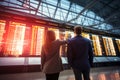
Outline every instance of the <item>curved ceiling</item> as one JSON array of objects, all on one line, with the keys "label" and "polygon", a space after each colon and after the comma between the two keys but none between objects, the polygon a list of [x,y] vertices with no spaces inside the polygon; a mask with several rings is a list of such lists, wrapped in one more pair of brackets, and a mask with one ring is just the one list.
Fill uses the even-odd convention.
[{"label": "curved ceiling", "polygon": [[[99,24],[93,24],[93,25],[89,25],[89,26],[96,26],[96,25],[100,25],[100,24],[107,23],[113,26],[113,28],[106,31],[117,32],[118,34],[120,33],[120,5],[119,4],[120,4],[120,0],[68,0],[81,6],[83,6],[83,7],[87,7],[86,9],[89,9],[90,11],[93,11],[94,13],[99,16],[105,20]],[[88,5],[89,7],[87,7]],[[89,6],[90,3],[90,6]]]},{"label": "curved ceiling", "polygon": [[0,7],[4,7],[6,9],[0,8],[0,10],[5,11],[5,9],[13,10],[20,11],[26,13],[28,13],[37,16],[42,16],[42,17],[57,21],[65,24],[80,25],[84,27],[90,28],[98,30],[101,30],[116,34],[120,34],[120,4],[119,6],[120,0],[0,0]]}]

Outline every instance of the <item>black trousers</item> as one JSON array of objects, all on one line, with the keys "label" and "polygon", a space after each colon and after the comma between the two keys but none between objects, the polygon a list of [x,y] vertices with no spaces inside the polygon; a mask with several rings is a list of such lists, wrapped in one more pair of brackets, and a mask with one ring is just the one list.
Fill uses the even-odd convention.
[{"label": "black trousers", "polygon": [[75,80],[82,80],[82,76],[82,74],[84,79],[83,80],[90,80],[90,69],[79,70],[73,69],[74,74],[75,76]]},{"label": "black trousers", "polygon": [[55,73],[51,74],[46,74],[46,80],[58,80],[59,76],[60,73]]}]

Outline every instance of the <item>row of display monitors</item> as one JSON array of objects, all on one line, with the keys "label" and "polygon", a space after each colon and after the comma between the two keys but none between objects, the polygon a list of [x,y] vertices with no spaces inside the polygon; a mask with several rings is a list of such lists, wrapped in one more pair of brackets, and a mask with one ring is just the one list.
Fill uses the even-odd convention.
[{"label": "row of display monitors", "polygon": [[[74,37],[74,35],[73,31],[68,30],[64,29],[53,28],[51,27],[47,27],[36,25],[27,26],[27,24],[18,22],[8,21],[4,20],[0,20],[0,56],[37,56],[41,55],[41,48],[44,42],[44,38],[46,30],[46,27],[49,30],[54,30],[56,34],[56,38],[62,40],[66,40],[70,38]],[[83,31],[82,36],[87,38],[91,40],[91,43],[93,46],[94,55],[97,56],[117,56],[117,54],[120,54],[120,39],[116,38],[109,37],[97,35],[96,34],[84,33]],[[60,54],[63,56],[67,55],[66,54],[67,48],[67,43],[66,45],[62,45],[60,50]],[[118,52],[115,51],[117,50]],[[116,43],[116,47],[115,45]]]}]

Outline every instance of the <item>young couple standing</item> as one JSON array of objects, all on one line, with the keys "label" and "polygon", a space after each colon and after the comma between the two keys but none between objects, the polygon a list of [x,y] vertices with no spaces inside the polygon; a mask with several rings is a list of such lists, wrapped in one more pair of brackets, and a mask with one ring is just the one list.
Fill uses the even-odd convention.
[{"label": "young couple standing", "polygon": [[42,47],[41,58],[41,66],[42,72],[44,72],[46,76],[46,80],[58,80],[60,72],[63,71],[62,63],[61,58],[59,54],[59,52],[60,46],[67,43],[68,45],[67,54],[68,62],[69,64],[72,68],[75,76],[75,80],[82,80],[82,74],[84,79],[85,80],[90,80],[90,68],[92,67],[93,63],[93,53],[91,43],[92,42],[88,39],[84,38],[81,36],[82,28],[79,26],[75,26],[74,31],[74,32],[76,35],[75,37],[70,39],[68,42],[67,41],[63,41],[57,40],[56,39],[54,31],[48,30],[50,31],[47,31],[45,43]]}]

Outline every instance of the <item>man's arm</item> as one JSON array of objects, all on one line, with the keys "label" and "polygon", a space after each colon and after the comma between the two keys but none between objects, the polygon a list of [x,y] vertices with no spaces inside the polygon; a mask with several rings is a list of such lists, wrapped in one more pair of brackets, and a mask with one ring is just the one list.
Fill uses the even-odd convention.
[{"label": "man's arm", "polygon": [[72,61],[73,60],[72,56],[73,58],[72,53],[72,47],[70,42],[68,43],[67,52],[68,64],[70,64],[71,67],[72,65]]}]

